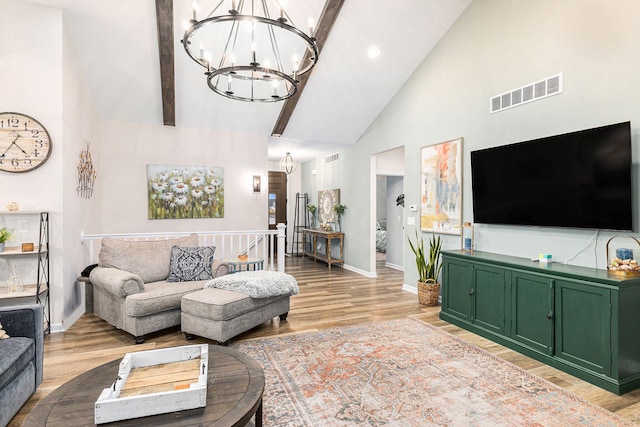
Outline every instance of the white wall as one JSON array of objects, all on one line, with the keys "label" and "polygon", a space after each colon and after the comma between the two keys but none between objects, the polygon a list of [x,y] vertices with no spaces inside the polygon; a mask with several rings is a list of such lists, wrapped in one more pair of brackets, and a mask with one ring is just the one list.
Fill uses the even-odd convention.
[{"label": "white wall", "polygon": [[[8,83],[0,85],[0,111],[14,111],[24,113],[38,119],[49,132],[53,147],[51,156],[45,164],[34,171],[20,174],[0,173],[0,210],[10,201],[17,201],[23,210],[50,211],[50,258],[51,316],[52,330],[59,330],[72,323],[83,310],[82,297],[75,280],[83,265],[79,235],[82,226],[96,218],[96,203],[83,201],[75,193],[77,182],[76,168],[85,140],[91,140],[97,133],[97,119],[78,65],[75,54],[65,30],[61,10],[15,0],[0,0],[0,80]],[[6,270],[7,266],[0,264],[0,269]],[[5,272],[0,270],[0,278]]]},{"label": "white wall", "polygon": [[[100,152],[101,174],[98,185],[101,193],[100,223],[96,229],[84,231],[90,233],[228,230],[265,230],[268,226],[267,191],[254,195],[252,188],[252,175],[261,175],[263,182],[268,182],[267,139],[265,135],[218,132],[212,130],[179,128],[151,124],[114,121],[102,121],[100,133]],[[211,218],[152,220],[148,219],[147,202],[147,168],[148,164],[188,166],[212,166],[224,168],[224,218]]]},{"label": "white wall", "polygon": [[[475,0],[355,145],[340,151],[341,164],[336,163],[324,176],[331,175],[330,187],[341,189],[342,202],[351,207],[344,219],[347,235],[345,239],[346,263],[368,271],[370,242],[369,217],[371,175],[362,172],[372,169],[371,155],[392,148],[401,140],[405,145],[405,205],[419,204],[419,156],[421,147],[464,136],[464,163],[463,220],[473,221],[470,179],[470,150],[505,144],[618,122],[631,120],[634,148],[634,167],[636,171],[639,158],[638,142],[640,125],[640,54],[640,34],[637,30],[637,17],[640,13],[640,2],[629,0],[606,2],[598,0],[536,0]],[[522,227],[476,226],[476,249],[531,258],[539,252],[552,253],[557,259],[569,259],[587,245],[590,249],[575,258],[573,264],[603,268],[605,244],[610,234],[602,232],[598,240],[596,261],[593,244],[589,245],[593,231]],[[490,115],[488,109],[490,97],[552,75],[564,72],[564,90],[563,94]],[[417,279],[412,254],[405,243],[405,283],[414,287]],[[319,166],[317,160],[303,166],[303,189],[311,191],[316,185],[308,171]],[[460,248],[459,236],[445,236],[445,248]],[[633,183],[639,188],[637,171]],[[413,233],[412,227],[407,225],[407,234]],[[640,212],[637,200],[634,211]],[[417,213],[405,213],[417,217]]]},{"label": "white wall", "polygon": [[[0,32],[0,82],[0,111],[20,112],[37,119],[47,130],[51,138],[52,152],[47,162],[37,169],[30,172],[17,174],[0,172],[0,209],[4,210],[9,201],[19,202],[22,210],[50,211],[50,271],[51,293],[54,297],[51,303],[52,323],[58,323],[62,321],[63,304],[60,296],[63,292],[63,264],[62,213],[63,209],[62,188],[63,147],[62,58],[62,16],[59,10],[15,0],[0,0]],[[0,265],[0,269],[7,269],[7,265]]]},{"label": "white wall", "polygon": [[63,29],[63,122],[64,142],[62,175],[63,183],[63,210],[64,218],[62,238],[64,255],[63,262],[63,290],[54,296],[55,301],[63,306],[62,326],[65,330],[84,313],[84,286],[75,280],[87,264],[85,248],[78,242],[81,231],[95,228],[100,222],[100,193],[95,186],[91,198],[82,198],[78,192],[78,167],[81,151],[86,150],[88,144],[94,166],[98,174],[97,182],[102,179],[98,151],[100,143],[99,136],[99,121],[89,91],[67,31]]}]

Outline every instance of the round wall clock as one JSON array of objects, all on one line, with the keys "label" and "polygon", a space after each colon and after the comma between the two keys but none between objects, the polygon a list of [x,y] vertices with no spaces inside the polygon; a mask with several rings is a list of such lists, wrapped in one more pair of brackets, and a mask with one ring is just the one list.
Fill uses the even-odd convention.
[{"label": "round wall clock", "polygon": [[3,171],[19,173],[33,170],[39,167],[47,161],[52,151],[52,146],[49,134],[43,125],[35,119],[27,115],[13,112],[2,112],[0,116],[0,170]]}]

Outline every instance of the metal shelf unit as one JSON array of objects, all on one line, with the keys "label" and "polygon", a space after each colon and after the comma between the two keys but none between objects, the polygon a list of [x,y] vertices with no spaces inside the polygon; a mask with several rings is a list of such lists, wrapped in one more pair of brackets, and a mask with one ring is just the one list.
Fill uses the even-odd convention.
[{"label": "metal shelf unit", "polygon": [[[13,261],[32,257],[36,263],[35,281],[23,284],[22,290],[18,292],[9,292],[5,286],[0,286],[0,304],[9,306],[27,303],[35,303],[43,305],[44,321],[44,333],[48,334],[50,330],[50,288],[49,247],[49,212],[9,211],[0,213],[1,224],[10,228],[23,216],[27,224],[29,218],[38,217],[38,245],[31,251],[22,251],[20,247],[7,247],[0,255],[0,260],[5,260],[8,265]],[[5,285],[4,280],[0,285]]]}]

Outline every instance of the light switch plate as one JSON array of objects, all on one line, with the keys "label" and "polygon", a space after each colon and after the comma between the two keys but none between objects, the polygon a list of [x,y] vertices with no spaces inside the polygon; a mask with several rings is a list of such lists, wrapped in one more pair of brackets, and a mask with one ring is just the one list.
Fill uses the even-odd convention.
[{"label": "light switch plate", "polygon": [[415,217],[411,216],[408,216],[407,219],[407,225],[415,225]]}]

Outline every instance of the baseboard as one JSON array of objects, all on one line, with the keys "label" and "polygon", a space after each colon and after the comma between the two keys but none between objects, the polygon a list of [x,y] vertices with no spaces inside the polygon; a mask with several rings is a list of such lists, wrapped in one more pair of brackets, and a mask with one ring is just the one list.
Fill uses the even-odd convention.
[{"label": "baseboard", "polygon": [[403,266],[390,263],[385,263],[385,267],[386,267],[397,270],[401,271],[405,270],[403,268]]},{"label": "baseboard", "polygon": [[50,327],[50,333],[61,333],[65,331],[64,327],[63,327],[62,323],[57,323],[55,324],[51,324]]},{"label": "baseboard", "polygon": [[343,268],[347,270],[352,271],[359,274],[369,278],[375,278],[378,276],[377,275],[374,271],[373,273],[354,267],[347,264],[343,264]]},{"label": "baseboard", "polygon": [[51,324],[50,333],[60,333],[64,332],[69,328],[85,313],[85,308],[83,303],[61,323]]},{"label": "baseboard", "polygon": [[417,286],[413,285],[403,284],[402,289],[402,290],[415,294],[417,294]]}]

